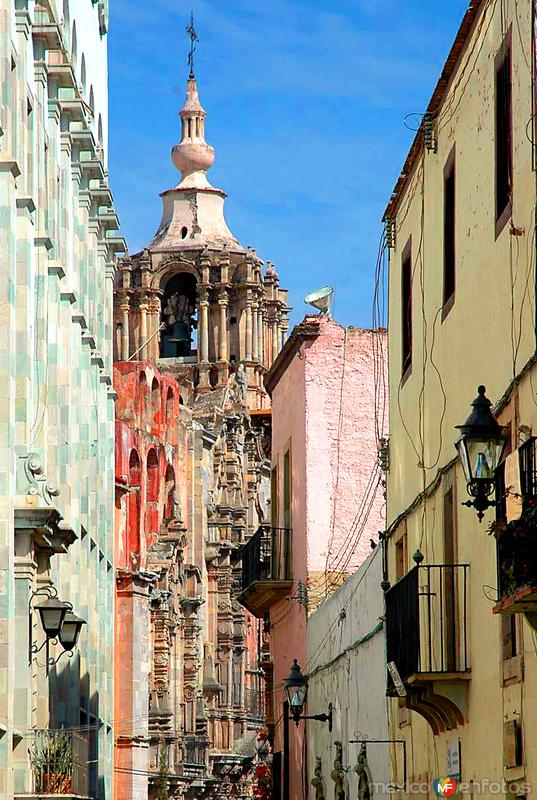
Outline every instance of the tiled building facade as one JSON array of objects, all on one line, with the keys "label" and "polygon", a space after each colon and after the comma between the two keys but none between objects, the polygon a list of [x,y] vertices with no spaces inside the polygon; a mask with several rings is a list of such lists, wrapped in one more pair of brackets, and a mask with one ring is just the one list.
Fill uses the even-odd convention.
[{"label": "tiled building facade", "polygon": [[[112,672],[113,644],[113,447],[114,395],[112,383],[112,294],[115,253],[122,245],[107,179],[107,4],[102,0],[43,0],[39,2],[0,0],[0,307],[1,311],[0,404],[0,796],[8,798],[51,790],[53,769],[65,792],[100,798],[111,797],[113,742]],[[37,606],[57,594],[84,623],[70,660],[60,643],[35,651],[46,640]],[[64,760],[61,773],[50,761],[61,753]],[[63,626],[60,641],[66,642],[67,627]]]}]

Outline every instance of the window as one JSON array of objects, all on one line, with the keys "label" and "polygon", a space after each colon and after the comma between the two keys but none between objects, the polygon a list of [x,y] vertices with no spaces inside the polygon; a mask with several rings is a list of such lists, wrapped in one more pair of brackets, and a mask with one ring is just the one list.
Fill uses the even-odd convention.
[{"label": "window", "polygon": [[412,364],[412,270],[411,247],[411,240],[410,238],[402,254],[402,292],[401,290],[402,304],[401,314],[402,320],[402,368],[403,378],[410,374]]},{"label": "window", "polygon": [[278,527],[279,521],[278,498],[278,468],[277,465],[272,468],[271,475],[271,527]]},{"label": "window", "polygon": [[283,527],[289,530],[292,526],[292,516],[291,512],[292,496],[292,490],[291,481],[292,477],[291,472],[291,450],[289,445],[289,449],[284,453],[283,476]]},{"label": "window", "polygon": [[504,722],[504,767],[508,769],[523,766],[524,762],[523,753],[522,726],[520,720],[510,720]]},{"label": "window", "polygon": [[496,235],[498,236],[511,215],[512,189],[512,94],[511,71],[511,32],[509,31],[495,59],[495,199]]},{"label": "window", "polygon": [[398,581],[403,578],[407,571],[407,536],[406,523],[404,523],[400,531],[396,536],[395,545],[395,579]]},{"label": "window", "polygon": [[443,288],[443,316],[447,315],[454,302],[455,294],[456,250],[456,229],[455,220],[456,212],[455,208],[456,196],[455,169],[455,149],[453,148],[444,169],[444,265]]},{"label": "window", "polygon": [[502,657],[504,661],[515,657],[518,652],[517,627],[515,614],[501,616]]}]

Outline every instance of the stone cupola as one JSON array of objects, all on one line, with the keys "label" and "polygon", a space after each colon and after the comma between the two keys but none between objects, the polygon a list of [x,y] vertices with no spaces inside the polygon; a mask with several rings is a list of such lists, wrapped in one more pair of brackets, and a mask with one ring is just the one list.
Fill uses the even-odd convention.
[{"label": "stone cupola", "polygon": [[224,215],[225,191],[211,186],[206,173],[214,163],[216,150],[205,141],[205,123],[206,113],[200,102],[195,78],[192,73],[188,78],[185,102],[179,113],[181,124],[181,142],[172,148],[172,162],[182,175],[177,186],[162,193],[163,211],[160,226],[151,244],[152,249],[165,250],[195,246],[202,243],[208,246],[230,246],[235,249],[244,250],[228,228]]}]

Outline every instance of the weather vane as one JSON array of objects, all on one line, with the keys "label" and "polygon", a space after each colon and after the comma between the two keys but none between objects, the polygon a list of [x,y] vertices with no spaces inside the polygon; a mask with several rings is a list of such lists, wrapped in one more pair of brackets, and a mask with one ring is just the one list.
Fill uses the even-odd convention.
[{"label": "weather vane", "polygon": [[195,43],[199,41],[199,38],[196,31],[194,27],[194,21],[193,10],[191,13],[190,24],[186,27],[186,31],[190,38],[191,42],[190,47],[190,51],[188,57],[188,64],[190,67],[190,73],[189,77],[194,79],[194,55],[196,48]]}]

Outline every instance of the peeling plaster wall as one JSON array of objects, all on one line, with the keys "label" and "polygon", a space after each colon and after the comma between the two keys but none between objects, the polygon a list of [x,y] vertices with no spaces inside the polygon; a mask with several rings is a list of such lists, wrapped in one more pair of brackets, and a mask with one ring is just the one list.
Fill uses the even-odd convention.
[{"label": "peeling plaster wall", "polygon": [[329,318],[322,318],[320,335],[305,351],[305,410],[307,465],[307,491],[308,573],[341,571],[351,573],[364,561],[370,550],[370,538],[377,538],[378,531],[384,529],[385,507],[381,486],[377,492],[364,528],[354,523],[365,518],[365,513],[356,520],[356,515],[362,504],[371,475],[378,463],[378,456],[374,417],[374,354],[372,340],[373,336],[385,338],[385,334],[354,328],[344,328]]},{"label": "peeling plaster wall", "polygon": [[[334,532],[330,550],[333,555],[328,564],[333,569],[343,567],[346,574],[353,572],[370,552],[370,542],[384,526],[384,500],[379,489],[360,539],[349,535],[373,468],[378,463],[374,420],[373,335],[384,337],[382,333],[343,327],[327,317],[316,317],[312,320],[320,326],[318,336],[301,342],[299,352],[293,355],[272,392],[273,424],[272,442],[273,454],[272,465],[278,467],[278,498],[270,501],[278,505],[278,525],[283,525],[283,468],[285,451],[291,447],[292,501],[291,505],[292,541],[292,597],[296,598],[300,581],[310,586],[310,605],[316,605],[323,597],[325,582],[320,580],[325,568],[332,524]],[[295,657],[304,668],[307,661],[307,630],[305,609],[294,599],[284,599],[271,609],[271,652],[274,660],[275,722],[280,718],[284,697],[283,682]],[[291,741],[291,797],[302,796],[301,778],[303,757],[303,726],[293,727]],[[275,751],[282,748],[282,723],[276,727]],[[338,554],[344,553],[346,558],[338,561]]]}]

